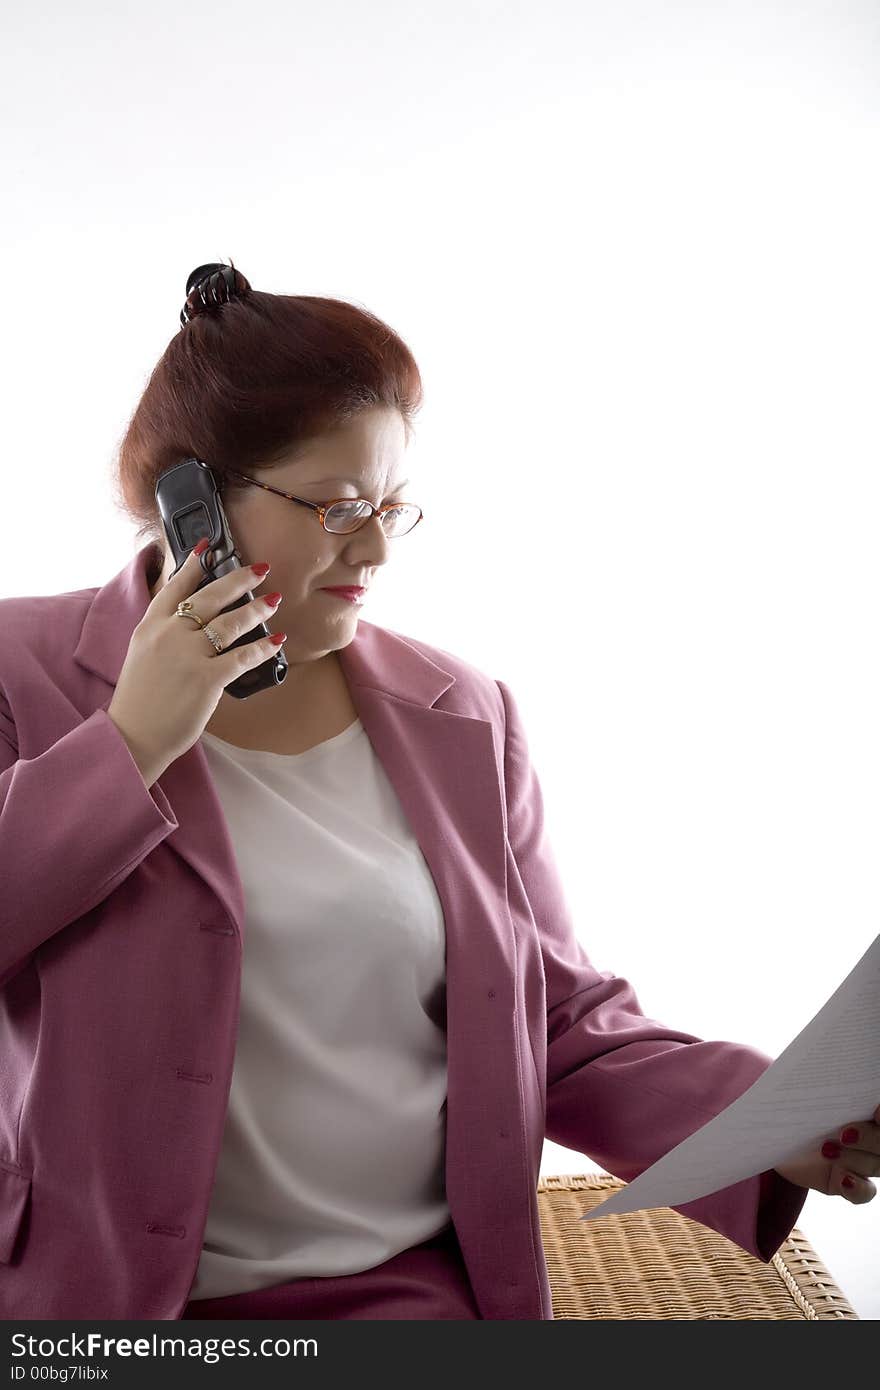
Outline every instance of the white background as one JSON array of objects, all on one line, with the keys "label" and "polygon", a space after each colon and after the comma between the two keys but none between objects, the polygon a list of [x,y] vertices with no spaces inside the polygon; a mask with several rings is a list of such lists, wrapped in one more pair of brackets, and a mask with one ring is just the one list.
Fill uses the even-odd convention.
[{"label": "white background", "polygon": [[[190,269],[232,257],[257,289],[348,298],[385,318],[412,347],[427,393],[407,467],[426,518],[382,572],[362,616],[456,652],[511,687],[524,717],[558,863],[580,936],[595,964],[632,980],[644,1012],[702,1037],[743,1041],[778,1056],[878,934],[880,687],[876,623],[880,13],[868,0],[803,3],[460,3],[180,4],[63,5],[58,1],[8,14],[1,48],[4,461],[0,594],[52,593],[103,584],[134,555],[134,528],[111,501],[113,455],[153,365],[175,332]],[[863,1319],[880,1315],[876,1267],[880,1206],[810,1193],[799,1225]],[[543,1173],[597,1171],[590,1157],[546,1144]]]}]

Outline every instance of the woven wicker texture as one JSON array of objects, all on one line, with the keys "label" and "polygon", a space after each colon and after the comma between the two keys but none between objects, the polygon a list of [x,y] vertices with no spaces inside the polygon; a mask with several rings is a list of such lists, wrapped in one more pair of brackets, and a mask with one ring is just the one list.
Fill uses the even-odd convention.
[{"label": "woven wicker texture", "polygon": [[578,1219],[625,1184],[611,1175],[594,1174],[541,1177],[536,1190],[555,1319],[653,1319],[717,1320],[734,1319],[857,1319],[857,1315],[799,1230],[795,1227],[768,1265],[761,1262],[721,1235],[667,1207],[607,1216],[593,1223]]}]

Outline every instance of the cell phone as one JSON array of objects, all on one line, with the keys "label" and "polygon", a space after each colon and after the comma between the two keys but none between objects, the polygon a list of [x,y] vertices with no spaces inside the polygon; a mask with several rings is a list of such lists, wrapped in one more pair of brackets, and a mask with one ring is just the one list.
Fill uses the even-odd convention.
[{"label": "cell phone", "polygon": [[[187,457],[163,471],[156,482],[155,495],[168,543],[175,562],[172,576],[177,573],[198,541],[206,536],[210,545],[199,557],[204,576],[196,591],[242,565],[223,506],[215,475],[208,464],[196,457]],[[287,674],[288,662],[281,648],[276,653],[231,681],[224,688],[232,697],[240,699],[282,683]],[[254,627],[230,643],[228,650],[270,636],[266,623],[258,622]],[[254,594],[248,591],[221,611],[225,613],[252,601]]]}]

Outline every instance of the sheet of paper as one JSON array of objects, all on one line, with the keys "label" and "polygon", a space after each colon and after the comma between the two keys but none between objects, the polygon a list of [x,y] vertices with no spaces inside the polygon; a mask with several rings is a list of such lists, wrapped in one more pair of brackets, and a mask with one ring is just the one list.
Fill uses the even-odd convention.
[{"label": "sheet of paper", "polygon": [[817,1014],[745,1093],[617,1192],[582,1216],[581,1220],[663,1206],[678,1206],[815,1151],[845,1123],[871,1119],[880,1101],[880,939],[879,935]]}]

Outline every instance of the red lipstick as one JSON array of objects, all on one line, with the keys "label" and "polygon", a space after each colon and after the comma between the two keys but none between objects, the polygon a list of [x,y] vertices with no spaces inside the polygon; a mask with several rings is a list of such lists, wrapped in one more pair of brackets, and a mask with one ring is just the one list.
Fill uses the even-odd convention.
[{"label": "red lipstick", "polygon": [[366,592],[364,588],[356,587],[327,587],[322,589],[322,592],[357,603],[361,601],[363,596]]}]

